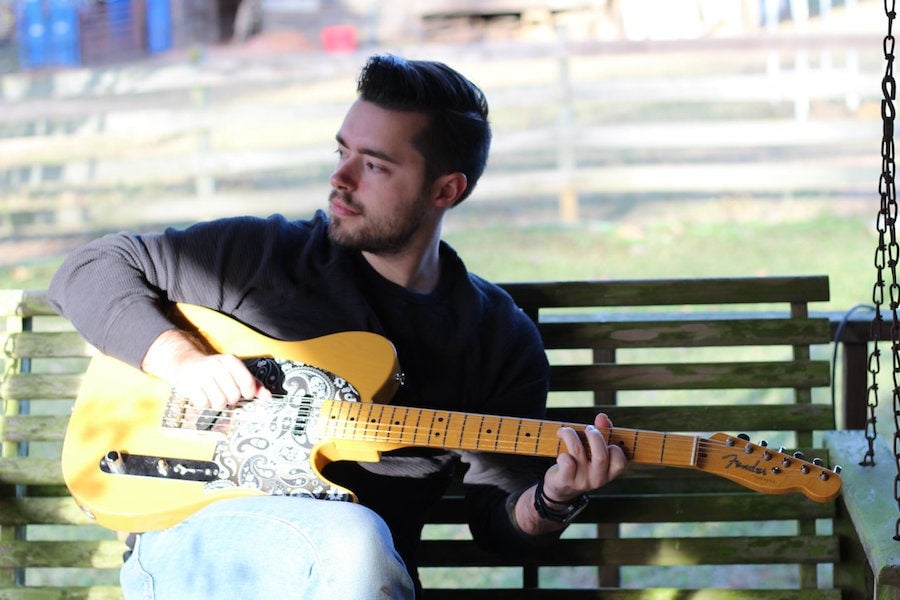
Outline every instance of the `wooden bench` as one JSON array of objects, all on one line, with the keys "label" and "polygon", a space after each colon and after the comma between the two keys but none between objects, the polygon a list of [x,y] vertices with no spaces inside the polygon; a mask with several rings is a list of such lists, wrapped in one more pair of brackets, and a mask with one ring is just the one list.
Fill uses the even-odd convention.
[{"label": "wooden bench", "polygon": [[[765,436],[771,448],[782,446],[830,461],[821,434],[835,429],[835,411],[829,394],[831,331],[828,319],[809,317],[809,304],[828,300],[827,277],[519,283],[505,285],[526,312],[538,321],[553,366],[548,419],[588,423],[600,408],[610,414],[617,426],[665,432],[746,433],[758,444]],[[689,598],[692,590],[703,590],[702,598],[816,599],[870,598],[875,572],[884,598],[899,593],[889,545],[880,555],[856,537],[866,516],[847,513],[855,508],[840,501],[813,502],[798,494],[764,495],[699,470],[634,465],[617,481],[598,492],[558,545],[540,557],[523,563],[483,553],[467,536],[464,505],[456,489],[437,506],[425,531],[421,554],[422,572],[429,599],[581,598],[626,600],[634,598]],[[5,365],[0,386],[4,414],[0,429],[0,598],[119,598],[116,582],[124,545],[115,535],[90,523],[68,495],[59,468],[59,452],[70,406],[92,349],[47,305],[42,292],[0,290],[0,313],[7,321],[1,340]]]}]

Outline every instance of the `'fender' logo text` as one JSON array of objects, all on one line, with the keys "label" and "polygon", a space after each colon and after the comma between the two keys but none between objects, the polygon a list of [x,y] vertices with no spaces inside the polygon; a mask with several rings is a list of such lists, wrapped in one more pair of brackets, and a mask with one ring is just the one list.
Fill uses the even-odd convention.
[{"label": "'fender' logo text", "polygon": [[740,455],[736,454],[723,455],[723,457],[727,462],[725,469],[733,468],[748,471],[755,474],[762,475],[766,473],[766,469],[759,466],[760,461],[758,460],[751,464],[742,462],[740,459]]}]

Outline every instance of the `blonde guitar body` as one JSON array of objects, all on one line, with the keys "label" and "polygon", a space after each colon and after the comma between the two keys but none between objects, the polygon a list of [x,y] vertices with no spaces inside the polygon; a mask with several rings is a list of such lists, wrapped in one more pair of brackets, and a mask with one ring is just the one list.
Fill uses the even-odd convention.
[{"label": "blonde guitar body", "polygon": [[[208,504],[223,499],[264,495],[287,495],[329,500],[355,501],[352,492],[334,485],[321,475],[323,467],[334,460],[378,461],[382,452],[410,446],[553,457],[566,450],[556,433],[561,426],[573,427],[589,452],[582,424],[393,406],[389,403],[402,379],[393,345],[381,336],[363,332],[340,333],[300,342],[274,340],[210,309],[179,304],[183,325],[213,350],[242,357],[250,370],[274,393],[271,400],[255,399],[218,413],[196,410],[162,381],[103,354],[93,358],[73,408],[62,451],[62,474],[75,500],[94,521],[112,530],[138,532],[171,527]],[[820,503],[834,498],[841,489],[840,477],[822,466],[723,433],[705,437],[616,427],[603,431],[608,443],[618,445],[631,462],[695,469],[708,472],[763,493],[799,492]]]},{"label": "blonde guitar body", "polygon": [[[212,310],[190,305],[178,305],[182,316],[213,349],[243,357],[290,357],[288,383],[316,388],[280,396],[258,419],[258,402],[250,403],[222,419],[222,428],[210,430],[189,421],[190,405],[173,395],[168,384],[111,357],[99,354],[91,361],[72,411],[63,446],[62,461],[63,476],[75,500],[90,517],[111,530],[144,531],[169,527],[211,502],[224,499],[267,494],[295,494],[328,499],[353,500],[352,493],[322,479],[318,470],[330,461],[340,458],[368,461],[378,461],[378,451],[391,449],[390,445],[355,444],[343,439],[314,442],[294,428],[298,412],[309,410],[310,392],[326,399],[340,392],[346,401],[387,402],[397,389],[399,373],[393,345],[381,336],[363,332],[346,332],[300,342],[286,342],[266,337]],[[216,473],[189,473],[190,469],[219,469]],[[353,380],[344,380],[333,373],[353,373]],[[126,470],[116,473],[116,462]],[[215,416],[197,415],[200,420]],[[271,360],[264,366],[271,372]]]}]

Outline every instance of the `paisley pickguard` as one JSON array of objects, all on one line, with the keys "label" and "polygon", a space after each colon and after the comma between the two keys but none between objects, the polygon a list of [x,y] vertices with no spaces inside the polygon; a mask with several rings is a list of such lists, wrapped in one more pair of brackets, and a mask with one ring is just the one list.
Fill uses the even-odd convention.
[{"label": "paisley pickguard", "polygon": [[274,394],[271,400],[255,400],[239,404],[227,420],[212,414],[211,429],[226,431],[226,436],[217,446],[212,460],[219,466],[218,478],[204,484],[207,491],[231,487],[241,487],[259,490],[271,495],[305,496],[319,499],[351,501],[350,495],[317,476],[311,465],[310,452],[317,442],[310,426],[318,417],[322,400],[334,399],[357,402],[360,398],[358,391],[344,379],[314,366],[288,360],[261,358],[245,361],[253,374]]}]

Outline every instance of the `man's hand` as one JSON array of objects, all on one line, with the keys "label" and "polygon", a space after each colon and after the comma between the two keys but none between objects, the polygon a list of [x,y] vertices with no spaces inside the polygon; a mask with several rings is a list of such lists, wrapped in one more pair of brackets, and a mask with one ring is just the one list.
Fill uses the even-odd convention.
[{"label": "man's hand", "polygon": [[600,429],[612,429],[612,423],[608,416],[602,413],[597,415],[594,424],[586,427],[585,434],[588,443],[589,453],[575,431],[567,427],[560,428],[558,435],[565,444],[567,451],[559,455],[556,464],[548,470],[544,483],[544,491],[550,497],[564,500],[575,498],[586,492],[598,489],[619,475],[628,464],[622,449],[614,445],[608,445]]},{"label": "man's hand", "polygon": [[[547,471],[544,479],[543,490],[547,497],[564,502],[569,502],[588,492],[599,488],[616,478],[627,467],[627,460],[621,448],[615,445],[609,445],[600,430],[613,428],[612,423],[608,416],[602,413],[597,415],[593,424],[586,427],[585,434],[588,450],[575,431],[568,427],[559,428],[558,435],[565,445],[567,451],[560,454],[557,458],[557,462]],[[516,505],[516,517],[521,530],[534,535],[560,530],[564,525],[540,517],[534,507],[535,486],[524,492],[519,498]]]},{"label": "man's hand", "polygon": [[178,394],[188,399],[192,405],[199,409],[210,408],[220,410],[236,404],[242,399],[271,398],[271,392],[251,374],[242,361],[233,355],[210,354],[183,331],[173,329],[163,333],[153,342],[144,357],[141,367],[144,371],[169,381]]}]

